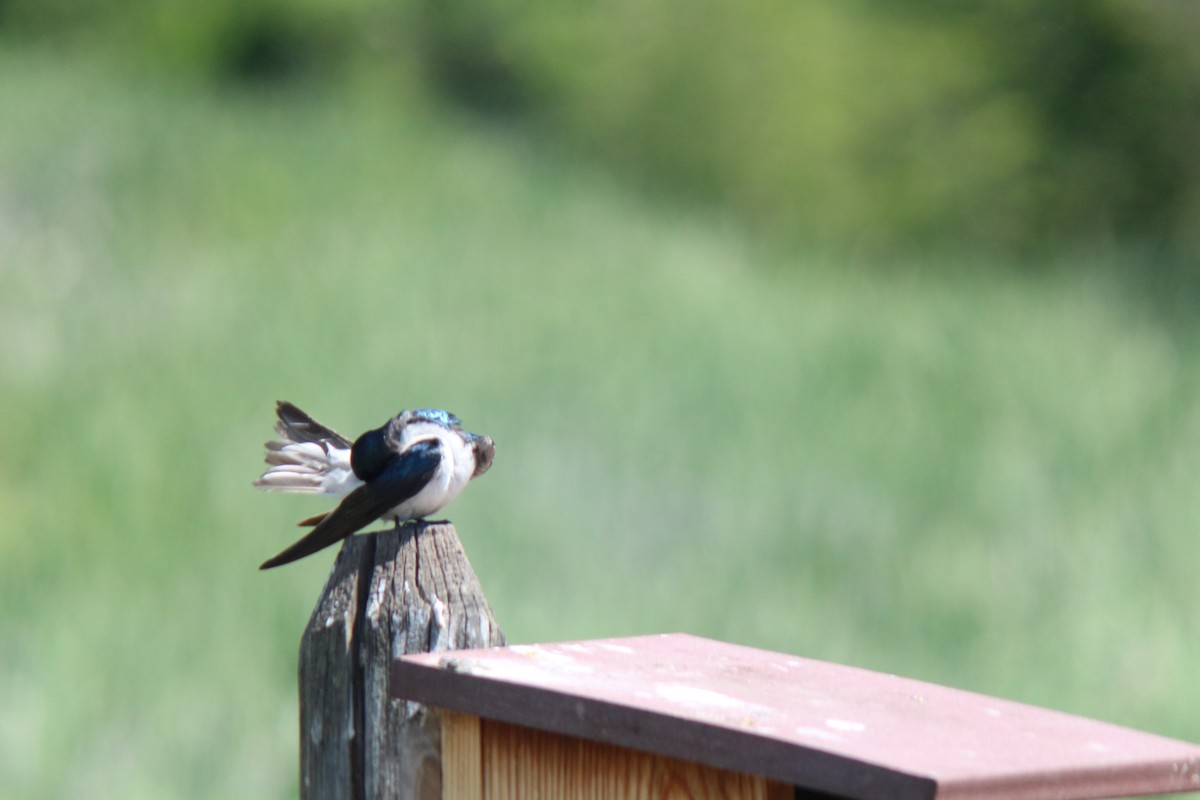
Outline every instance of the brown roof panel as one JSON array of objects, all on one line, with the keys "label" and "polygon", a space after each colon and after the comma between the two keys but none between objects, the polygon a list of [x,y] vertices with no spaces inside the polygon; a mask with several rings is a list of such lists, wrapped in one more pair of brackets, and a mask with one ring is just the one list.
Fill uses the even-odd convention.
[{"label": "brown roof panel", "polygon": [[895,676],[679,634],[403,656],[392,664],[392,695],[490,718],[761,775],[808,789],[857,798],[937,798],[1033,800],[1044,798],[1095,798],[1200,790],[1200,746],[1075,716]]}]

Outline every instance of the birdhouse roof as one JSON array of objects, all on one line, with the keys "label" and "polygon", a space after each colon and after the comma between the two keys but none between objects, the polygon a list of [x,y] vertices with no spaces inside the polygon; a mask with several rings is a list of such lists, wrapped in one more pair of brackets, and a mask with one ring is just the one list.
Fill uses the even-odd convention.
[{"label": "birdhouse roof", "polygon": [[1079,717],[900,677],[681,634],[649,636],[410,655],[393,661],[391,695],[506,722],[759,775],[808,789],[861,798],[1085,798],[1200,790],[1200,746]]}]

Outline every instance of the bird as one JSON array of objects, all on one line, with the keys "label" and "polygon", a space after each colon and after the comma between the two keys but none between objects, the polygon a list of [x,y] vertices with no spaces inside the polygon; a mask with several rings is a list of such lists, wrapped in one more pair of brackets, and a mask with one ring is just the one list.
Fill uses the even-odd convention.
[{"label": "bird", "polygon": [[458,417],[448,411],[431,408],[404,410],[379,427],[367,431],[352,441],[318,422],[290,402],[277,401],[275,431],[279,438],[266,443],[265,461],[270,466],[252,485],[263,490],[314,494],[341,499],[333,510],[299,521],[300,526],[313,526],[313,530],[259,567],[264,570],[290,563],[332,545],[379,519],[400,523],[422,519],[440,510],[456,498],[468,482],[489,470],[496,450],[492,438],[465,431]]}]

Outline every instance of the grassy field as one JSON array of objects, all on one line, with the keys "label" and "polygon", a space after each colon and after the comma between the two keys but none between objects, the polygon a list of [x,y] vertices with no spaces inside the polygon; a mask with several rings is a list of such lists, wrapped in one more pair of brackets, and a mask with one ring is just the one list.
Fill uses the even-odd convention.
[{"label": "grassy field", "polygon": [[295,649],[334,552],[264,575],[255,570],[320,503],[252,491],[276,398],[288,398],[346,434],[379,424],[402,407],[442,405],[497,441],[497,463],[450,510],[509,640],[527,642],[679,630],[924,678],[1200,741],[1200,555],[1200,345],[1194,325],[1168,322],[1101,270],[1008,271],[986,262],[901,266],[764,248],[713,212],[676,209],[640,196],[588,166],[514,135],[401,101],[378,86],[259,94],[216,90],[43,52],[0,48],[0,513],[0,798],[189,798],[296,796]]}]

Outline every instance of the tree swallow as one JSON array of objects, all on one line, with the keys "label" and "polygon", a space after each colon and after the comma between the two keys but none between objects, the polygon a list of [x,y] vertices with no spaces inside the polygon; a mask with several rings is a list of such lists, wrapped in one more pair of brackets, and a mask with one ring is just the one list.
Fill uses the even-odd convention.
[{"label": "tree swallow", "polygon": [[424,518],[449,504],[470,480],[489,470],[495,454],[491,437],[466,432],[455,415],[440,409],[417,409],[400,413],[381,427],[365,432],[353,442],[321,424],[290,403],[278,401],[276,432],[280,438],[266,443],[266,462],[271,466],[253,485],[266,490],[318,494],[342,499],[332,511],[300,521],[300,526],[315,526],[311,532],[259,567],[263,570],[286,564],[336,543],[378,519],[394,520],[397,526],[404,521]]}]

